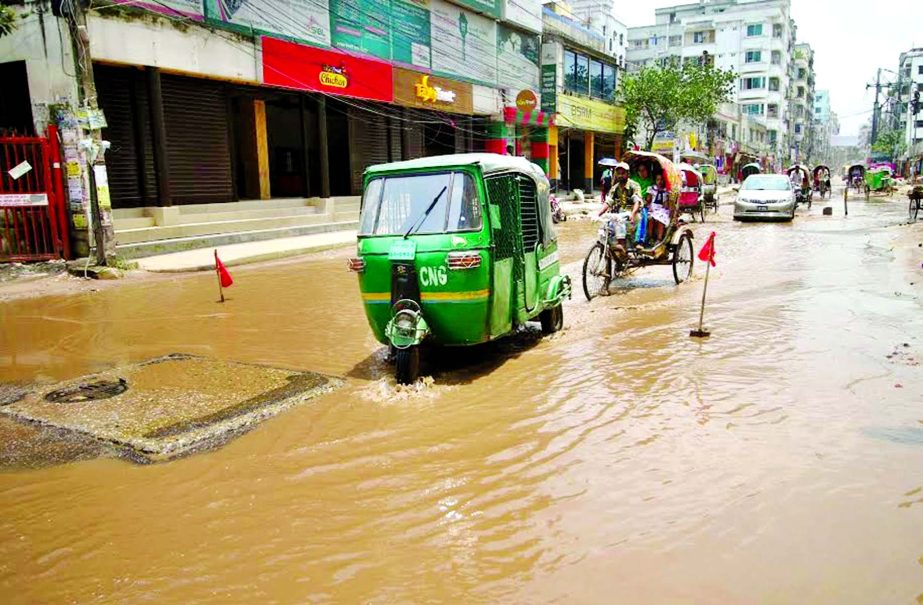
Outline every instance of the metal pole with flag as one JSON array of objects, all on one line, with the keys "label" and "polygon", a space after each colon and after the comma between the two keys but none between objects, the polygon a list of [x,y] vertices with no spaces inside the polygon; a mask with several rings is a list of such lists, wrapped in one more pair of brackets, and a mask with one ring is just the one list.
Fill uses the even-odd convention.
[{"label": "metal pole with flag", "polygon": [[233,279],[223,263],[218,256],[217,249],[215,249],[214,252],[216,273],[218,280],[220,300],[221,303],[225,302],[225,298],[223,294],[223,288],[230,287],[233,283]]},{"label": "metal pole with flag", "polygon": [[710,267],[716,265],[715,260],[715,248],[714,241],[716,233],[712,232],[698,254],[698,258],[706,263],[706,272],[703,290],[698,329],[690,330],[690,337],[702,338],[710,336],[710,332],[704,329],[703,324],[705,303]]}]

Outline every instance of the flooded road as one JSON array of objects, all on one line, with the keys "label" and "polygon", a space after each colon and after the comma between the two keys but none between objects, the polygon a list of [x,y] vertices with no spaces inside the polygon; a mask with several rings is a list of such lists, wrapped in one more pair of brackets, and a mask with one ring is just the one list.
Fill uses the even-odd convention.
[{"label": "flooded road", "polygon": [[[565,331],[542,340],[530,332],[487,347],[445,353],[428,371],[434,381],[423,388],[397,389],[363,315],[354,276],[343,270],[348,250],[236,270],[228,304],[216,305],[213,274],[162,278],[91,293],[0,304],[0,380],[8,383],[51,382],[175,352],[340,375],[347,386],[269,421],[221,448],[164,464],[134,465],[91,443],[73,442],[0,420],[0,600],[4,603],[357,603],[915,603],[923,600],[923,253],[923,223],[907,227],[905,198],[850,202],[848,219],[835,192],[832,217],[821,216],[821,203],[800,211],[793,224],[732,223],[729,206],[696,230],[698,245],[715,229],[718,263],[711,273],[706,323],[714,335],[701,343],[687,337],[697,321],[703,266],[693,282],[675,287],[668,267],[647,269],[613,288],[613,295],[587,303],[579,293],[565,305]],[[595,230],[589,221],[568,221],[562,228],[562,260],[575,281]]]}]

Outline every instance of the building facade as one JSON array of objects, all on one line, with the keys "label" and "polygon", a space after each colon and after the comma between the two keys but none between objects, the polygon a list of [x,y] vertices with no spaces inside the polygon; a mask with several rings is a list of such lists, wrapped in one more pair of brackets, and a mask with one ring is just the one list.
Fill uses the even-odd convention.
[{"label": "building facade", "polygon": [[[87,30],[100,109],[105,118],[107,193],[119,245],[130,246],[154,239],[190,237],[242,228],[254,229],[308,228],[322,220],[347,225],[356,219],[364,169],[375,163],[448,153],[484,150],[525,154],[547,166],[548,118],[540,111],[542,7],[539,0],[379,0],[357,12],[355,3],[330,0],[297,3],[284,0],[245,0],[227,5],[216,0],[166,0],[152,4],[118,0],[89,10]],[[79,114],[78,87],[70,39],[57,33],[68,29],[44,0],[29,5],[45,18],[25,20],[13,34],[0,38],[0,72],[22,86],[2,87],[0,106],[17,108],[0,114],[0,127],[42,134],[57,108],[71,116]],[[87,179],[68,186],[75,230],[86,229]],[[336,212],[325,199],[346,199]],[[202,220],[189,226],[191,214]]]},{"label": "building facade", "polygon": [[628,70],[637,69],[646,64],[700,57],[705,51],[712,57],[717,67],[732,70],[739,75],[732,102],[738,109],[723,107],[715,118],[718,126],[714,131],[729,138],[717,137],[727,148],[722,150],[735,157],[739,154],[758,156],[767,166],[778,167],[788,155],[790,134],[788,99],[792,81],[790,69],[796,31],[790,16],[790,0],[760,0],[745,2],[737,0],[719,0],[660,8],[655,11],[655,25],[629,28]]},{"label": "building facade", "polygon": [[923,48],[915,48],[899,55],[899,75],[901,86],[900,113],[896,122],[904,134],[905,154],[904,160],[905,172],[910,173],[912,167],[914,175],[923,174]]},{"label": "building facade", "polygon": [[813,158],[814,132],[814,90],[815,84],[814,67],[814,53],[809,44],[801,43],[795,45],[792,64],[792,77],[790,110],[793,122],[791,155],[794,162],[811,162]]}]

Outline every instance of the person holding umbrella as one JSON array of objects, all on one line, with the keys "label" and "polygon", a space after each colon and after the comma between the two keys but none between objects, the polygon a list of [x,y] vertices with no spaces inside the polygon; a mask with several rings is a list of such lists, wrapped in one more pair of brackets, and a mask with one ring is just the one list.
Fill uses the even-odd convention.
[{"label": "person holding umbrella", "polygon": [[604,168],[602,174],[600,181],[601,191],[601,202],[605,205],[609,193],[612,187],[614,178],[614,168],[619,162],[613,158],[603,158],[597,163]]}]

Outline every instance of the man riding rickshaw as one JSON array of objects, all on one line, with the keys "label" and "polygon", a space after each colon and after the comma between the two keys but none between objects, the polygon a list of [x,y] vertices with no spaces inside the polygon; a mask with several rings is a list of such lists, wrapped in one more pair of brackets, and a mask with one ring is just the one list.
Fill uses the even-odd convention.
[{"label": "man riding rickshaw", "polygon": [[821,199],[823,199],[825,194],[829,197],[831,190],[831,176],[829,167],[825,165],[817,165],[813,171],[814,189],[819,192]]}]

